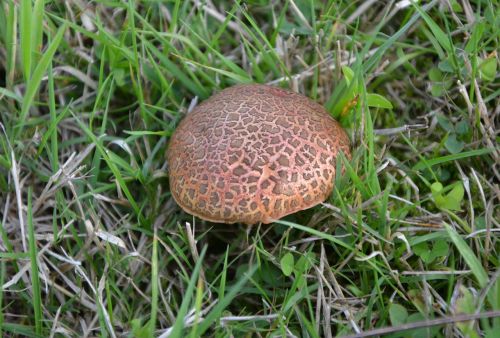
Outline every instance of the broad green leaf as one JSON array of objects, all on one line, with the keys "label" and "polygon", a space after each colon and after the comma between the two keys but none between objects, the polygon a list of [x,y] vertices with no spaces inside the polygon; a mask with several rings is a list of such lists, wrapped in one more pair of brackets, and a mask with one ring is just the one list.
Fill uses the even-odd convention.
[{"label": "broad green leaf", "polygon": [[125,79],[126,73],[124,69],[122,68],[116,68],[112,71],[115,82],[119,87],[122,87],[126,85],[126,83]]},{"label": "broad green leaf", "polygon": [[469,126],[468,122],[465,120],[459,121],[456,125],[455,129],[457,134],[462,135],[468,134],[470,129]]},{"label": "broad green leaf", "polygon": [[447,241],[441,240],[443,241],[436,241],[433,246],[432,253],[434,257],[435,258],[445,256],[449,253],[449,246]]},{"label": "broad green leaf", "polygon": [[482,78],[487,81],[492,81],[496,78],[497,68],[497,60],[496,55],[494,55],[489,57],[480,63],[479,68],[480,73]]},{"label": "broad green leaf", "polygon": [[484,333],[484,338],[497,338],[498,334],[498,333],[500,329],[499,327],[492,327],[494,328],[489,328],[483,331]]},{"label": "broad green leaf", "polygon": [[451,80],[447,80],[447,81],[436,82],[431,84],[431,88],[430,90],[432,95],[436,97],[438,97],[443,96],[446,92],[451,86],[452,85],[452,81]]},{"label": "broad green leaf", "polygon": [[[476,310],[476,303],[474,295],[464,286],[462,284],[459,288],[459,294],[455,306],[455,312],[463,314],[473,314]],[[467,337],[478,337],[476,333],[473,331],[472,327],[475,323],[470,321],[471,322],[463,322],[457,323],[457,326],[463,334]]]},{"label": "broad green leaf", "polygon": [[447,194],[447,197],[449,197],[457,201],[462,201],[464,196],[464,188],[461,182],[460,182],[456,184],[455,185],[451,191]]},{"label": "broad green leaf", "polygon": [[[439,326],[432,326],[416,329],[406,331],[403,337],[413,338],[430,337],[436,337],[437,333],[439,332],[440,328]],[[408,316],[407,323],[420,322],[429,319],[427,315],[425,316],[420,312],[418,313],[414,313]]]},{"label": "broad green leaf", "polygon": [[463,10],[460,4],[457,0],[450,0],[451,8],[452,11],[458,13],[462,13],[463,11]]},{"label": "broad green leaf", "polygon": [[450,132],[454,132],[455,130],[453,123],[443,114],[442,113],[438,113],[436,116],[438,123],[445,131]]},{"label": "broad green leaf", "polygon": [[439,194],[443,190],[443,186],[440,182],[436,182],[431,185],[431,190],[433,194]]},{"label": "broad green leaf", "polygon": [[443,195],[438,195],[434,197],[434,199],[435,203],[438,208],[443,209],[456,210],[456,205],[446,199]]},{"label": "broad green leaf", "polygon": [[429,79],[433,82],[438,82],[442,81],[443,77],[443,75],[439,68],[433,67],[429,72]]},{"label": "broad green leaf", "polygon": [[412,249],[415,254],[420,257],[420,258],[424,263],[428,263],[431,262],[431,251],[427,243],[420,243],[413,246]]},{"label": "broad green leaf", "polygon": [[311,263],[310,262],[314,260],[314,254],[313,252],[309,252],[302,255],[301,255],[299,259],[295,262],[295,266],[294,269],[296,274],[301,273],[299,274],[303,273],[309,269]]},{"label": "broad green leaf", "polygon": [[448,73],[454,73],[454,68],[452,64],[448,58],[439,62],[438,65],[439,70]]},{"label": "broad green leaf", "polygon": [[281,269],[284,275],[288,277],[289,276],[292,274],[294,267],[294,257],[292,253],[289,252],[285,254],[280,261],[280,263]]},{"label": "broad green leaf", "polygon": [[346,81],[348,87],[351,83],[354,77],[354,72],[350,67],[346,66],[342,66],[342,71],[344,76],[346,80]]},{"label": "broad green leaf", "polygon": [[[446,91],[446,90],[450,88],[453,83],[450,79],[447,80],[443,73],[441,72],[440,68],[434,67],[429,72],[429,78],[431,82],[431,94],[436,97],[442,96]],[[440,63],[439,67],[444,66]],[[453,70],[453,68],[450,69]],[[451,63],[450,66],[451,68]]]},{"label": "broad green leaf", "polygon": [[424,263],[429,264],[435,261],[436,259],[447,255],[449,251],[449,247],[447,241],[443,240],[433,242],[432,247],[430,247],[425,243],[420,243],[416,246],[412,247],[414,252],[421,258]]},{"label": "broad green leaf", "polygon": [[446,88],[440,83],[435,83],[431,85],[431,90],[430,88],[431,94],[431,95],[435,97],[439,97],[443,96],[446,90]]},{"label": "broad green leaf", "polygon": [[378,94],[373,93],[369,93],[368,95],[367,93],[367,105],[370,107],[380,108],[389,109],[393,109],[393,106],[391,102],[383,96]]},{"label": "broad green leaf", "polygon": [[463,185],[459,182],[455,183],[452,189],[445,195],[442,194],[443,188],[442,184],[440,182],[436,182],[431,185],[431,191],[435,202],[438,207],[443,209],[454,210],[460,210],[460,206],[463,199],[464,194],[464,190]]},{"label": "broad green leaf", "polygon": [[436,198],[436,203],[440,208],[445,209],[452,210],[456,211],[461,210],[461,204],[463,197],[464,190],[462,185],[456,185],[449,193],[444,196],[440,196],[439,198]]},{"label": "broad green leaf", "polygon": [[461,285],[459,288],[459,295],[456,301],[456,305],[455,311],[456,309],[458,313],[469,313],[467,314],[474,313],[476,310],[475,298],[473,295],[465,286]]},{"label": "broad green leaf", "polygon": [[478,216],[480,217],[476,217],[475,220],[474,224],[475,224],[477,230],[481,230],[486,229],[486,220],[485,216]]},{"label": "broad green leaf", "polygon": [[417,244],[412,245],[412,249],[415,254],[420,257],[423,262],[427,264],[431,263],[435,260],[440,257],[446,256],[448,254],[449,248],[448,244],[446,240],[440,240],[438,241],[434,241],[432,245],[429,245],[428,242],[421,242]]},{"label": "broad green leaf", "polygon": [[[426,313],[428,310],[428,305],[427,305],[423,295],[421,289],[411,289],[407,291],[407,295],[413,306],[421,313]],[[413,314],[408,317],[407,323],[411,321],[414,314]]]},{"label": "broad green leaf", "polygon": [[391,324],[395,326],[405,324],[408,318],[408,313],[406,309],[406,308],[399,304],[393,303],[392,305],[391,303],[389,310],[389,314],[391,322]]},{"label": "broad green leaf", "polygon": [[462,141],[457,139],[456,134],[449,134],[445,142],[445,146],[449,152],[453,154],[460,153],[463,149],[465,145],[466,144]]}]

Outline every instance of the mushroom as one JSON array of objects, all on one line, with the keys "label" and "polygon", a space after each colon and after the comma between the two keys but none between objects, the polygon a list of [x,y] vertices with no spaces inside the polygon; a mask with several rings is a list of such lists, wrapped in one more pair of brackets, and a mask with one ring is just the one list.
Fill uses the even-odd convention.
[{"label": "mushroom", "polygon": [[324,201],[332,192],[336,168],[336,158],[340,151],[350,158],[349,140],[345,132],[323,107],[303,95],[276,87],[257,84],[232,86],[214,95],[197,106],[181,122],[172,136],[167,153],[171,194],[177,203],[187,212],[206,220],[219,223],[270,223],[289,214],[312,207]]}]

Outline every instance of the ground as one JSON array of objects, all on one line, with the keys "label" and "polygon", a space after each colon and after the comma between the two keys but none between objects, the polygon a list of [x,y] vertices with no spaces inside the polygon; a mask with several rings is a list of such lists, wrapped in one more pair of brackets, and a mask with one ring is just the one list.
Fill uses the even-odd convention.
[{"label": "ground", "polygon": [[[7,0],[0,3],[0,283],[0,328],[2,336],[205,337],[323,337],[388,333],[391,337],[494,336],[500,327],[499,207],[500,203],[498,129],[500,117],[500,84],[499,77],[500,7],[497,0],[371,1],[179,1],[81,1]],[[320,103],[347,129],[352,145],[352,160],[338,161],[346,170],[335,178],[335,190],[325,203],[268,225],[223,225],[203,221],[181,211],[169,192],[166,148],[176,125],[198,102],[235,83],[265,83],[295,90]]]}]

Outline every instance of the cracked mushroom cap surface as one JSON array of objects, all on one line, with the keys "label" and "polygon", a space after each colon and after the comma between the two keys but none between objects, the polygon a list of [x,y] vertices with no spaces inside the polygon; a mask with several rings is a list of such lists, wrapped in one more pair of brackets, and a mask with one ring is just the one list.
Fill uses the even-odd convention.
[{"label": "cracked mushroom cap surface", "polygon": [[170,189],[175,200],[185,211],[202,219],[220,223],[270,223],[289,214],[309,208],[324,201],[332,192],[336,168],[336,159],[340,150],[350,159],[349,140],[346,133],[321,105],[298,93],[267,85],[251,84],[230,87],[212,96],[197,106],[181,122],[172,136],[167,153]]}]

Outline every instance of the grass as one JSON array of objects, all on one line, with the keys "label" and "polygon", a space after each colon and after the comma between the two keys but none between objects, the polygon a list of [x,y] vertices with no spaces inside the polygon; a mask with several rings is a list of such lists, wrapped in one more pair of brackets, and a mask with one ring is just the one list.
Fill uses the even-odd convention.
[{"label": "grass", "polygon": [[[281,336],[298,337],[362,336],[386,334],[391,337],[495,336],[500,327],[499,207],[500,203],[498,128],[500,116],[499,46],[500,40],[500,7],[497,0],[434,1],[423,3],[288,0],[283,2],[253,1],[150,1],[61,2],[41,0],[5,1],[0,3],[0,282],[0,330],[4,336],[199,337]],[[334,192],[324,204],[266,226],[220,225],[199,220],[181,211],[170,196],[165,155],[170,135],[187,111],[210,95],[233,84],[254,82],[267,83],[294,89],[320,102],[348,130],[352,143],[353,159],[338,161],[345,169],[344,175],[337,175]]]}]

